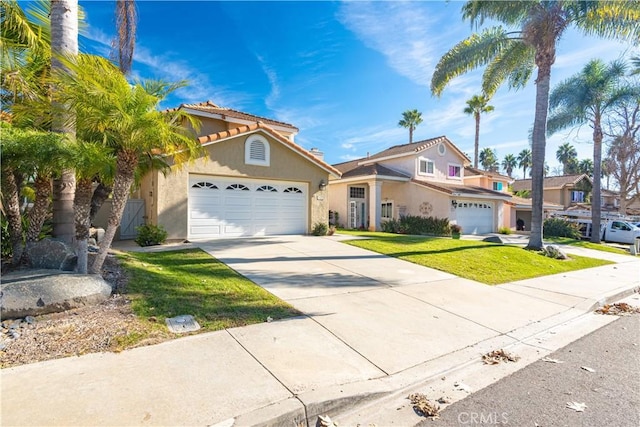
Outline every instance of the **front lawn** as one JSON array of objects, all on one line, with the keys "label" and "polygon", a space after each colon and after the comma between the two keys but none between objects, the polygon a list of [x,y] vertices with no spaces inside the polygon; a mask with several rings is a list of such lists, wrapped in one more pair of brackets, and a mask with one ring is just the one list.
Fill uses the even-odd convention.
[{"label": "front lawn", "polygon": [[529,278],[610,264],[612,262],[572,255],[570,260],[564,261],[552,259],[532,251],[525,250],[520,247],[478,241],[460,240],[441,238],[395,235],[368,232],[366,233],[349,233],[355,235],[360,235],[368,239],[347,241],[345,243],[443,271],[465,278],[492,285],[510,282]]},{"label": "front lawn", "polygon": [[204,331],[210,331],[256,323],[265,322],[270,316],[273,320],[300,315],[294,308],[199,249],[149,253],[139,253],[129,252],[118,255],[129,277],[126,294],[131,301],[133,311],[140,317],[163,324],[166,318],[188,314],[194,315]]},{"label": "front lawn", "polygon": [[561,245],[567,245],[602,251],[617,254],[625,255],[629,255],[628,251],[602,243],[598,244],[583,240],[579,240],[563,237],[548,237],[544,239],[545,241]]}]

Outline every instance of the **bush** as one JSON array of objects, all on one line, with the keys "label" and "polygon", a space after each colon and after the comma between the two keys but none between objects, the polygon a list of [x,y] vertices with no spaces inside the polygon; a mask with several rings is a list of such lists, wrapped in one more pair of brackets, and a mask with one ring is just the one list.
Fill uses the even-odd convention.
[{"label": "bush", "polygon": [[416,216],[406,215],[408,216],[403,216],[398,220],[394,220],[394,219],[382,222],[381,227],[382,231],[399,234],[429,235],[444,236],[449,235],[451,231],[448,218],[440,219],[442,218],[430,217]]},{"label": "bush", "polygon": [[451,235],[452,234],[461,234],[462,230],[462,227],[458,224],[450,224]]},{"label": "bush", "polygon": [[498,232],[500,234],[508,235],[512,233],[512,230],[508,227],[499,227]]},{"label": "bush", "polygon": [[313,228],[312,233],[314,236],[323,236],[327,235],[328,229],[328,225],[324,223],[319,222],[315,224]]},{"label": "bush", "polygon": [[574,239],[580,239],[581,235],[578,224],[565,220],[557,218],[551,218],[545,220],[543,224],[543,237],[566,237]]},{"label": "bush", "polygon": [[165,229],[161,226],[151,225],[153,224],[147,224],[136,228],[137,234],[135,241],[138,245],[143,247],[162,244],[166,241],[168,234]]}]

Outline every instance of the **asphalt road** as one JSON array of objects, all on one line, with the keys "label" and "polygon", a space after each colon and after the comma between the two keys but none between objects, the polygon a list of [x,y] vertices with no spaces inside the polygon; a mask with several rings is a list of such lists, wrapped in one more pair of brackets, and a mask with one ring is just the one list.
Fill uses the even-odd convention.
[{"label": "asphalt road", "polygon": [[[437,420],[426,420],[417,425],[424,427],[457,426],[488,426],[495,425],[543,427],[558,426],[640,426],[640,314],[623,317],[559,350],[548,357],[565,363],[553,363],[538,361],[492,385],[444,409]],[[566,408],[568,401],[587,404],[583,413]],[[587,367],[596,371],[590,372],[581,367]]]}]

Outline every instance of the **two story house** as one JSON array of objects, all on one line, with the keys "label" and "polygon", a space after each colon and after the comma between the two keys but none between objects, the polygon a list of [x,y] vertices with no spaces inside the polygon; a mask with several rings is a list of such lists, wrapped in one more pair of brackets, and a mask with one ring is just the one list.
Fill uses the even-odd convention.
[{"label": "two story house", "polygon": [[478,234],[494,232],[501,226],[512,227],[511,196],[506,189],[510,178],[469,168],[470,159],[445,136],[441,136],[421,141],[394,146],[364,158],[333,165],[342,175],[329,180],[329,208],[338,214],[339,223],[348,228],[379,230],[382,221],[399,218],[404,215],[419,215],[446,218],[462,227],[463,233]]},{"label": "two story house", "polygon": [[[592,180],[585,174],[568,175],[545,177],[543,182],[544,194],[544,200],[564,207],[564,209],[580,204],[588,203],[592,189]],[[531,179],[522,179],[513,181],[512,187],[514,192],[531,191]]]}]

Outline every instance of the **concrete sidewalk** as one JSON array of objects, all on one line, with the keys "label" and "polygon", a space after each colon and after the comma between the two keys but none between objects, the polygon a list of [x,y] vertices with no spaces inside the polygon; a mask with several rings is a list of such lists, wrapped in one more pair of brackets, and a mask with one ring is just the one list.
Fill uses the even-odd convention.
[{"label": "concrete sidewalk", "polygon": [[[618,264],[496,286],[488,286],[340,243],[341,237],[281,236],[277,237],[199,242],[195,244],[306,314],[302,317],[187,337],[150,347],[138,348],[118,354],[97,354],[40,363],[2,370],[2,425],[253,425],[270,422],[289,425],[314,419],[318,414],[335,413],[410,387],[452,368],[478,360],[478,356],[494,349],[529,343],[543,332],[581,317],[596,306],[632,293],[640,284],[640,260],[630,256],[606,255]],[[581,255],[602,257],[602,252],[580,249]]]}]

